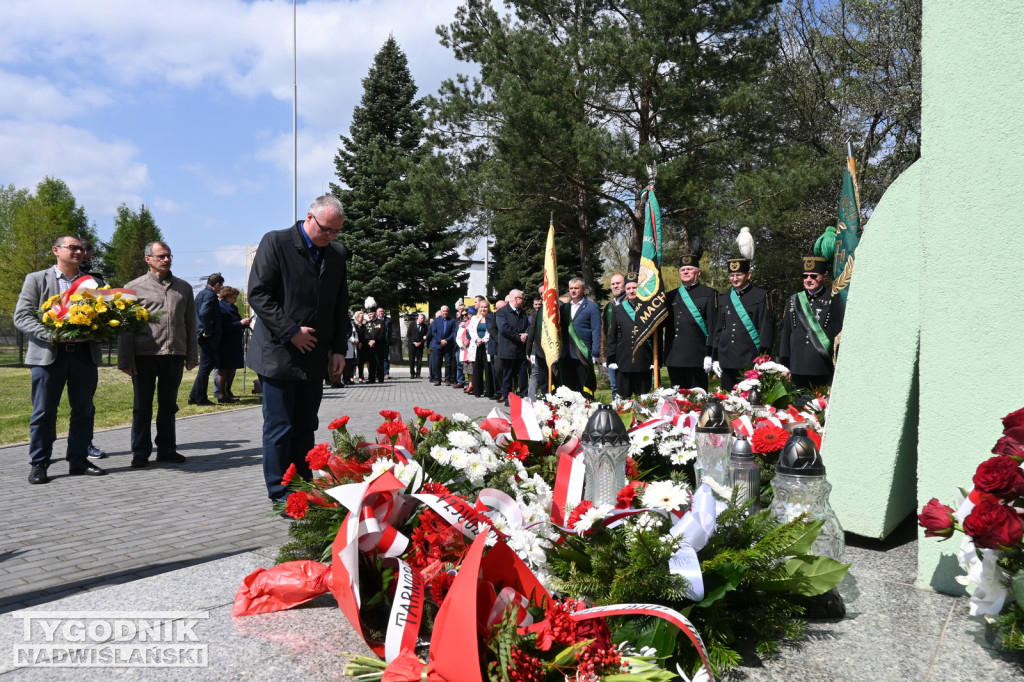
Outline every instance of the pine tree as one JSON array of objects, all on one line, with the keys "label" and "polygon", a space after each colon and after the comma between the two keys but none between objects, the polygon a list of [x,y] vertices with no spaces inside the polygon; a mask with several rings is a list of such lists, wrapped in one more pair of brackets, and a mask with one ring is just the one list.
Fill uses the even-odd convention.
[{"label": "pine tree", "polygon": [[341,184],[331,184],[331,190],[346,206],[346,222],[339,239],[350,252],[348,271],[351,300],[359,302],[372,295],[379,305],[392,312],[393,325],[397,325],[399,308],[452,295],[465,278],[456,251],[463,236],[453,229],[446,213],[435,213],[428,204],[412,196],[410,175],[422,164],[431,164],[431,150],[421,143],[424,126],[421,101],[416,98],[417,89],[409,70],[407,58],[393,37],[389,37],[377,54],[368,75],[362,80],[364,91],[360,104],[354,110],[348,137],[340,135],[342,144],[335,158],[336,174]]},{"label": "pine tree", "polygon": [[148,269],[144,259],[144,248],[150,242],[163,240],[163,235],[145,204],[136,212],[123,203],[118,207],[115,219],[115,228],[110,243],[106,245],[106,252],[104,261],[105,273],[111,286],[121,286],[145,273]]}]

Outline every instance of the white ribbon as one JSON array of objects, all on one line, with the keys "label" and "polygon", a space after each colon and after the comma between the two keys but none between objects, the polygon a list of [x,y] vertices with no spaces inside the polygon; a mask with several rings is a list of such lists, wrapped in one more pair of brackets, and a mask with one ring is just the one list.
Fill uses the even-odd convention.
[{"label": "white ribbon", "polygon": [[704,597],[704,587],[697,552],[703,548],[714,533],[718,516],[726,507],[725,503],[716,501],[709,486],[702,483],[693,496],[690,511],[674,524],[670,532],[673,537],[682,537],[682,546],[669,558],[669,568],[671,573],[682,575],[691,585],[686,595],[690,600],[701,601]]}]

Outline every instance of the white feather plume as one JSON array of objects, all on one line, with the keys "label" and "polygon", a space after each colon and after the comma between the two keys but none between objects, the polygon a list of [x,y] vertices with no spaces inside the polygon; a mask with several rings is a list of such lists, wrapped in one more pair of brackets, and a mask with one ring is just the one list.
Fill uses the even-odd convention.
[{"label": "white feather plume", "polygon": [[370,309],[374,309],[378,306],[375,300],[372,296],[368,296],[365,300],[364,304],[364,308],[368,310]]},{"label": "white feather plume", "polygon": [[739,251],[742,257],[752,261],[754,257],[755,249],[755,243],[748,227],[742,227],[736,240]]}]

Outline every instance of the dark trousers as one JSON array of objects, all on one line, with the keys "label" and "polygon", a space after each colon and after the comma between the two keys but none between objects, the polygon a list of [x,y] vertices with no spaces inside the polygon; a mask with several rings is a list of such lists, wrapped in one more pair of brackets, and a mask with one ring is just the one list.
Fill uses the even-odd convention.
[{"label": "dark trousers", "polygon": [[698,387],[708,391],[708,376],[702,367],[678,367],[668,366],[668,372],[670,381],[673,386],[688,389]]},{"label": "dark trousers", "polygon": [[502,378],[501,393],[507,401],[508,394],[515,393],[521,397],[526,397],[527,385],[527,379],[526,362],[524,358],[504,358],[501,360],[502,368]]},{"label": "dark trousers", "polygon": [[745,369],[738,369],[722,367],[721,384],[721,388],[723,392],[729,392],[740,381],[744,378]]},{"label": "dark trousers", "polygon": [[208,388],[210,375],[214,368],[218,351],[218,340],[213,338],[199,338],[199,362],[197,370],[197,374],[188,398],[189,402],[196,403],[209,401]]},{"label": "dark trousers", "polygon": [[263,470],[269,498],[274,501],[284,500],[287,496],[287,487],[282,484],[282,478],[291,464],[295,465],[298,475],[308,482],[312,477],[306,458],[307,453],[313,448],[318,421],[318,413],[323,393],[323,384],[319,381],[279,380],[259,375],[263,388]]},{"label": "dark trousers", "polygon": [[375,373],[371,376],[378,382],[383,383],[385,375],[388,373],[388,347],[381,341],[380,345],[376,345],[371,350],[374,357],[374,365]]},{"label": "dark trousers", "polygon": [[352,383],[354,372],[357,364],[356,357],[351,358],[346,358],[346,362],[342,376],[343,383]]},{"label": "dark trousers", "polygon": [[473,364],[474,370],[472,380],[474,396],[478,397],[482,395],[489,397],[493,397],[495,393],[494,377],[490,363],[487,361],[486,344],[479,344],[476,348],[476,353]]},{"label": "dark trousers", "polygon": [[[61,396],[66,384],[70,409],[70,420],[67,444],[66,457],[74,470],[87,466],[87,448],[93,437],[94,396],[98,380],[97,366],[92,359],[88,342],[71,345],[59,344],[55,361],[47,366],[31,366],[31,395],[33,408],[30,420],[30,438],[29,453],[32,466],[49,466],[56,434],[57,414]],[[74,348],[70,352],[63,350],[69,347]]]},{"label": "dark trousers", "polygon": [[413,378],[420,378],[421,376],[423,351],[424,352],[422,342],[420,346],[410,346],[410,376]]},{"label": "dark trousers", "polygon": [[650,370],[639,372],[626,372],[619,370],[617,373],[619,395],[624,398],[642,395],[650,392],[652,384],[652,374]]},{"label": "dark trousers", "polygon": [[367,376],[365,380],[369,383],[375,383],[377,375],[377,357],[376,353],[372,347],[367,347],[365,355]]},{"label": "dark trousers", "polygon": [[158,456],[175,453],[176,449],[175,416],[178,410],[177,397],[185,362],[184,356],[174,355],[158,355],[154,356],[137,356],[135,365],[137,373],[133,378],[134,395],[131,443],[133,458],[148,458],[152,453],[154,443],[151,432],[154,392],[157,400],[156,434],[155,444]]},{"label": "dark trousers", "polygon": [[564,386],[582,394],[589,372],[593,371],[592,367],[593,363],[573,358],[568,355],[564,355],[559,361],[559,376]]}]

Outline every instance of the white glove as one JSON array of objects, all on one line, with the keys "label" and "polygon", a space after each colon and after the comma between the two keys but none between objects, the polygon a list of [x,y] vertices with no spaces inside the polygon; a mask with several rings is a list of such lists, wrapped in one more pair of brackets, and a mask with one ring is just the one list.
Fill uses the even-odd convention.
[{"label": "white glove", "polygon": [[703,368],[706,373],[710,373],[713,368],[713,364],[711,356],[705,356],[703,363]]},{"label": "white glove", "polygon": [[592,357],[594,365],[596,366],[600,364],[599,360],[597,356],[594,356]]},{"label": "white glove", "polygon": [[712,364],[712,369],[715,375],[722,377],[722,370],[719,362],[715,360]]},{"label": "white glove", "polygon": [[619,369],[617,363],[610,363],[606,366],[610,369],[615,370]]},{"label": "white glove", "polygon": [[528,359],[531,364],[535,364],[535,357],[534,355],[530,355],[529,354]]}]

